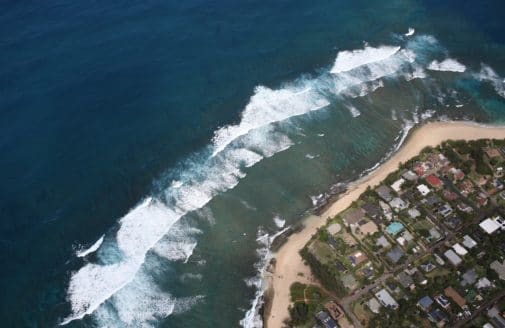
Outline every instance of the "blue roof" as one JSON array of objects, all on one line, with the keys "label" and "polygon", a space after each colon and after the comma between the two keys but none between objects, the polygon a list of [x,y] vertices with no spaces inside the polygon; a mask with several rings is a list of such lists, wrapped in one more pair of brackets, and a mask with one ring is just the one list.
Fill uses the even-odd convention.
[{"label": "blue roof", "polygon": [[425,309],[429,308],[433,303],[433,299],[432,298],[428,296],[425,296],[419,300],[418,304]]}]

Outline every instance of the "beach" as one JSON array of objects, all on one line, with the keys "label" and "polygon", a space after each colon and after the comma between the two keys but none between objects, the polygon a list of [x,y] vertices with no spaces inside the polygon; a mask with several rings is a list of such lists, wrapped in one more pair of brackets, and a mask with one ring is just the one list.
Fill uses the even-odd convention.
[{"label": "beach", "polygon": [[446,140],[452,139],[469,140],[492,138],[501,139],[505,138],[505,127],[484,125],[468,122],[431,122],[414,129],[400,149],[376,169],[357,181],[349,185],[348,190],[343,194],[319,216],[310,216],[304,222],[305,228],[297,234],[293,234],[275,255],[276,262],[270,281],[271,299],[269,299],[269,311],[266,315],[266,327],[281,327],[283,320],[289,317],[288,308],[290,303],[289,292],[290,285],[296,281],[307,283],[315,283],[308,266],[304,265],[299,250],[307,243],[318,228],[326,223],[326,219],[334,216],[349,207],[366,189],[377,185],[386,178],[388,174],[396,170],[400,164],[419,154],[422,149],[428,146],[435,146]]}]

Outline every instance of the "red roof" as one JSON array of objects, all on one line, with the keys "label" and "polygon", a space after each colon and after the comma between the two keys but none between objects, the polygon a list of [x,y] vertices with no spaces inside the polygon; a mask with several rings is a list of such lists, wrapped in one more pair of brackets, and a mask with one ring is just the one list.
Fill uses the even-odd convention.
[{"label": "red roof", "polygon": [[442,186],[443,183],[442,182],[438,177],[432,174],[426,177],[426,181],[433,187],[438,187]]}]

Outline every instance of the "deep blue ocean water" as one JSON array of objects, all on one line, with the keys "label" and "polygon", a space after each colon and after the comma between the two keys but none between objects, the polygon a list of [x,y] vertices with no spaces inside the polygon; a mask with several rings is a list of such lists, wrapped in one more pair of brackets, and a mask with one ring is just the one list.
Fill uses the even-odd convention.
[{"label": "deep blue ocean water", "polygon": [[[81,314],[69,327],[160,325],[178,327],[235,327],[247,315],[258,288],[255,278],[265,256],[265,236],[278,232],[274,216],[293,224],[312,204],[310,197],[325,192],[333,183],[350,181],[382,159],[400,140],[403,133],[427,116],[461,118],[502,124],[505,118],[505,25],[502,17],[505,7],[503,1],[270,1],[47,1],[1,2],[0,7],[0,239],[0,317],[4,327],[50,327]],[[360,71],[359,78],[394,66],[399,75],[387,73],[376,90],[371,80],[350,93],[337,95],[330,71],[340,51],[394,45],[414,52],[427,77],[408,80],[412,67],[404,57]],[[430,62],[452,57],[467,66],[464,73],[425,70]],[[213,156],[219,142],[212,136],[224,126],[241,127],[223,136],[227,148]],[[127,221],[119,221],[150,195],[154,198],[145,211]],[[75,252],[90,246],[105,234],[104,241],[97,252],[81,258]],[[103,274],[102,268],[115,265],[116,276]],[[124,279],[110,294],[106,287]],[[416,29],[413,37],[404,36],[410,26]],[[95,286],[102,286],[92,294],[81,294]],[[69,288],[72,277],[76,277],[74,289]],[[489,66],[495,76],[482,69]]]}]

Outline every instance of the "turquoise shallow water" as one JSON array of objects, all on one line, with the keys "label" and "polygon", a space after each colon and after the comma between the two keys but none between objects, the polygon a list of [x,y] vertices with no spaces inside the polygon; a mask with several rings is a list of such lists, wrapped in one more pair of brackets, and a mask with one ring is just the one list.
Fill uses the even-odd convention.
[{"label": "turquoise shallow water", "polygon": [[[501,2],[431,1],[322,1],[314,3],[278,1],[274,3],[190,1],[180,4],[153,1],[138,3],[89,3],[66,1],[5,4],[0,18],[2,39],[0,116],[2,161],[0,199],[1,316],[6,326],[50,327],[67,320],[72,327],[117,326],[216,327],[259,326],[255,305],[260,305],[261,271],[268,256],[268,238],[300,219],[333,184],[350,182],[385,158],[401,144],[409,129],[427,119],[467,119],[501,124],[505,116],[505,74],[504,27],[500,15],[504,8]],[[411,26],[414,35],[405,36]]]}]

